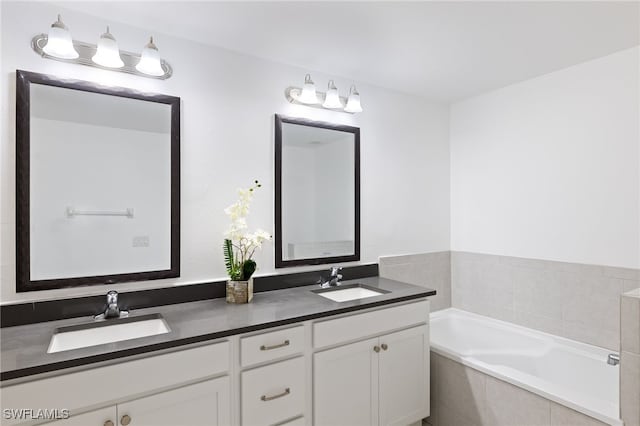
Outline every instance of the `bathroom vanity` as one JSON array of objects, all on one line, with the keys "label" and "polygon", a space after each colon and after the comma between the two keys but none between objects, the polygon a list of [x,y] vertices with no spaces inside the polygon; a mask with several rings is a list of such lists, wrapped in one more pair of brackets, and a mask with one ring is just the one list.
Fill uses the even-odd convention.
[{"label": "bathroom vanity", "polygon": [[[316,293],[317,286],[306,286],[260,293],[248,305],[229,305],[220,299],[151,308],[132,312],[129,321],[141,316],[157,315],[165,321],[171,331],[151,336],[47,354],[50,339],[58,329],[92,321],[86,317],[4,328],[2,336],[2,408],[68,409],[71,417],[51,423],[58,425],[174,425],[178,424],[289,425],[333,424],[372,425],[408,425],[429,415],[429,297],[435,291],[377,277],[357,279],[357,284],[377,292],[377,296],[338,302]],[[20,424],[19,420],[4,420],[3,424]]]}]

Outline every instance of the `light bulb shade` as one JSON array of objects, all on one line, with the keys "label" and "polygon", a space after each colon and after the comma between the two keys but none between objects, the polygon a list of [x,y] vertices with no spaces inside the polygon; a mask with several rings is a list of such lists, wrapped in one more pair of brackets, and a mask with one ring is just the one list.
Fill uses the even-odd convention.
[{"label": "light bulb shade", "polygon": [[109,27],[104,34],[102,34],[98,42],[96,54],[92,58],[93,62],[99,65],[110,68],[120,68],[124,66],[124,63],[120,57],[119,49],[116,41],[109,31]]},{"label": "light bulb shade", "polygon": [[305,82],[301,93],[297,101],[307,104],[314,104],[318,103],[318,101],[314,82],[311,79],[310,75],[308,73],[305,77]]},{"label": "light bulb shade", "polygon": [[340,99],[338,91],[333,81],[334,80],[330,80],[328,84],[328,89],[326,93],[324,103],[321,105],[325,108],[334,109],[343,108],[343,105]]},{"label": "light bulb shade", "polygon": [[360,96],[355,87],[356,86],[352,86],[349,95],[346,106],[343,110],[347,112],[352,113],[362,112],[362,109],[360,101]]},{"label": "light bulb shade", "polygon": [[53,23],[48,33],[47,42],[43,48],[43,52],[54,57],[64,59],[75,59],[79,57],[78,52],[74,48],[71,35],[67,27],[62,22],[59,15],[57,21]]},{"label": "light bulb shade", "polygon": [[165,72],[161,64],[161,60],[158,49],[153,42],[153,38],[151,38],[149,43],[145,47],[142,52],[140,60],[136,66],[137,70],[142,73],[153,76],[161,76],[165,74]]}]

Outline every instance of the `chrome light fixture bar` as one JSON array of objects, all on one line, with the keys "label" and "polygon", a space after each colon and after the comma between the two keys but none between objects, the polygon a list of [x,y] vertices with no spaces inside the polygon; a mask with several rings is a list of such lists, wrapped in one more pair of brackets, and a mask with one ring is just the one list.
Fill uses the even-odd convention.
[{"label": "chrome light fixture bar", "polygon": [[[31,44],[34,51],[42,57],[70,63],[75,63],[104,69],[115,70],[151,78],[165,79],[170,77],[172,73],[170,65],[160,58],[158,50],[151,38],[140,55],[128,52],[121,52],[115,38],[111,33],[107,25],[106,32],[101,35],[96,46],[83,42],[73,41],[69,28],[64,24],[59,13],[56,20],[51,26],[48,35],[41,34],[34,37]],[[120,55],[124,55],[125,61]]]},{"label": "chrome light fixture bar", "polygon": [[161,69],[165,72],[161,75],[152,75],[141,72],[136,69],[136,65],[138,65],[141,59],[141,55],[135,53],[119,50],[120,57],[124,65],[119,68],[106,67],[95,63],[92,59],[97,53],[97,45],[75,40],[72,41],[73,45],[79,56],[73,59],[67,59],[54,56],[48,54],[42,49],[47,45],[48,35],[43,33],[33,37],[31,44],[32,49],[43,58],[55,60],[63,62],[79,64],[107,70],[127,73],[148,78],[165,80],[172,76],[173,71],[171,66],[163,59],[160,60]]},{"label": "chrome light fixture bar", "polygon": [[303,88],[292,86],[285,89],[285,96],[288,101],[293,104],[304,105],[310,107],[352,114],[362,112],[362,108],[360,104],[359,94],[353,84],[351,87],[350,92],[348,97],[340,96],[332,79],[328,84],[328,89],[326,93],[317,91],[313,82],[309,74],[306,74]]}]

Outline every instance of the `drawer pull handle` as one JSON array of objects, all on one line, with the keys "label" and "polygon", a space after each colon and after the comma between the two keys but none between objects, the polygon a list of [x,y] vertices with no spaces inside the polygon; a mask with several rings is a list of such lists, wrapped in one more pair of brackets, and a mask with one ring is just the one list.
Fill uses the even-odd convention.
[{"label": "drawer pull handle", "polygon": [[377,346],[374,346],[373,350],[377,353],[381,352],[380,351],[380,347],[376,345]]},{"label": "drawer pull handle", "polygon": [[291,393],[290,388],[286,388],[282,393],[276,395],[270,396],[263,395],[260,399],[263,401],[269,401],[283,397]]},{"label": "drawer pull handle", "polygon": [[288,340],[286,340],[282,343],[270,346],[268,346],[264,345],[260,346],[260,350],[264,351],[269,350],[275,349],[283,347],[290,345],[290,341]]},{"label": "drawer pull handle", "polygon": [[109,420],[108,420],[104,422],[104,426],[114,426],[114,425],[113,421]]},{"label": "drawer pull handle", "polygon": [[121,425],[126,426],[130,424],[132,419],[131,418],[129,415],[124,415],[123,417],[122,415],[121,422],[120,420]]},{"label": "drawer pull handle", "polygon": [[381,346],[382,349],[386,351],[388,349],[388,345],[383,343]]}]

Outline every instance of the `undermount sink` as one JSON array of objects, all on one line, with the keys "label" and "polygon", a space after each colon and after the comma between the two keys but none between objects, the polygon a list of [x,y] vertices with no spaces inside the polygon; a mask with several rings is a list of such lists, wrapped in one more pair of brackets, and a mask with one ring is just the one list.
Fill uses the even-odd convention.
[{"label": "undermount sink", "polygon": [[106,320],[98,322],[59,328],[52,337],[48,348],[47,353],[52,353],[87,347],[144,337],[168,333],[170,330],[167,324],[160,314],[152,314],[143,316],[122,319]]},{"label": "undermount sink", "polygon": [[326,298],[336,302],[343,302],[366,298],[377,296],[388,293],[389,291],[376,288],[357,283],[358,284],[350,284],[316,290],[312,290],[312,292]]}]

